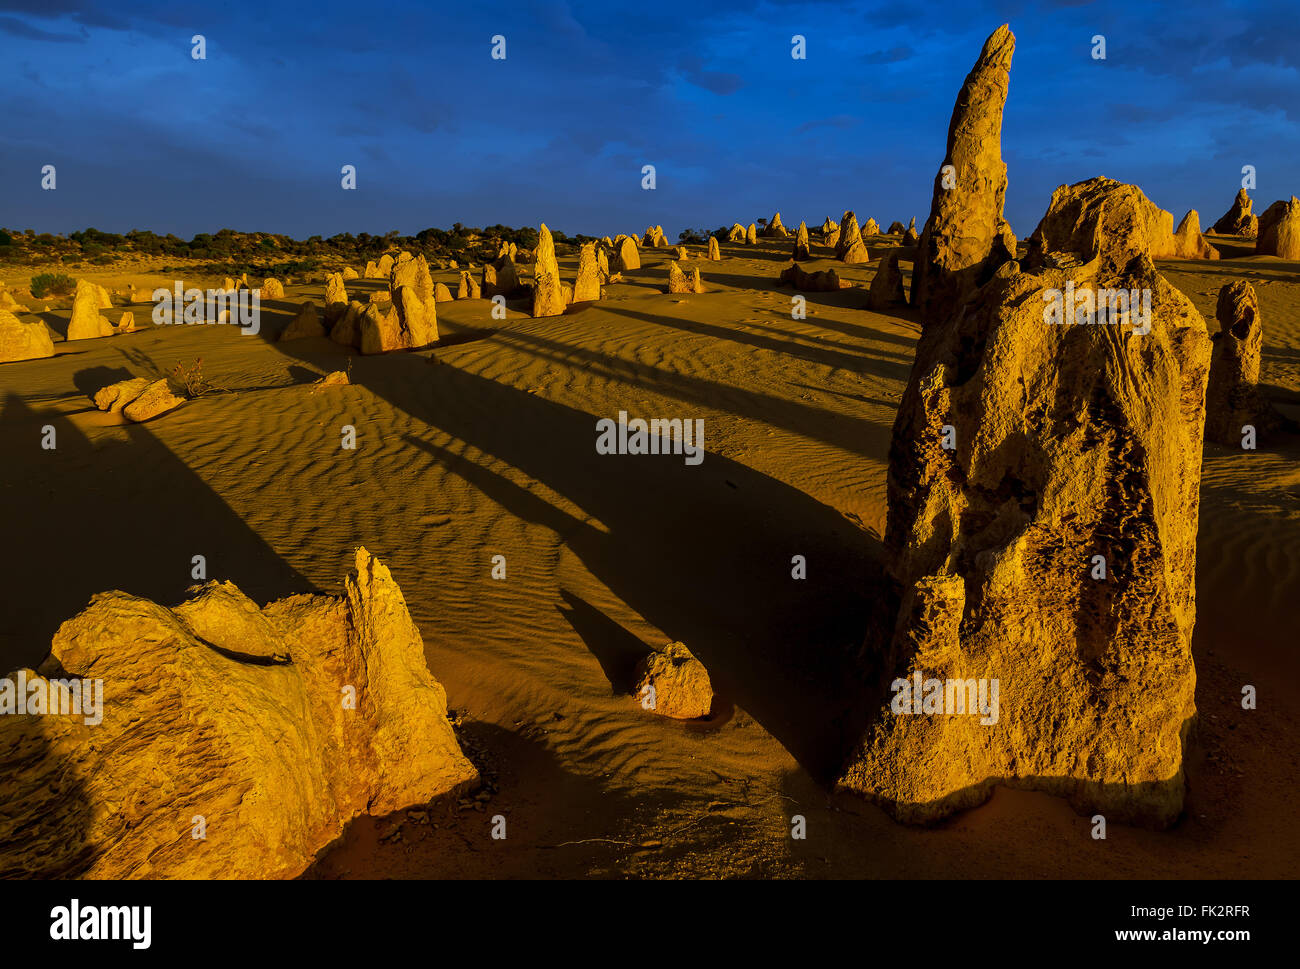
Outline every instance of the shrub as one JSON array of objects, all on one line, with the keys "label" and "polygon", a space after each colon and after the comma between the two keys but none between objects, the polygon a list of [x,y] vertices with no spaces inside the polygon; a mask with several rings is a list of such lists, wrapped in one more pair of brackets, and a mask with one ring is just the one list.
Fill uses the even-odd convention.
[{"label": "shrub", "polygon": [[42,273],[32,277],[30,281],[30,292],[33,297],[40,299],[49,296],[66,296],[75,290],[75,281],[65,274]]}]

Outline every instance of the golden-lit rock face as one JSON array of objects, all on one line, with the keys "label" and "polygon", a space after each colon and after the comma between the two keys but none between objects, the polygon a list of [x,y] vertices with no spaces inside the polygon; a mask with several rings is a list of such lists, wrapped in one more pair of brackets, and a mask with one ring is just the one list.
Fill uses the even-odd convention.
[{"label": "golden-lit rock face", "polygon": [[1175,258],[1190,259],[1216,260],[1220,258],[1219,252],[1206,240],[1201,232],[1198,212],[1194,209],[1188,211],[1175,232],[1173,252]]},{"label": "golden-lit rock face", "polygon": [[257,878],[297,876],[360,813],[379,815],[426,801],[476,779],[476,770],[463,755],[447,719],[445,693],[426,668],[422,641],[388,568],[359,548],[342,597],[299,595],[258,608],[231,584],[211,582],[175,611],[121,592],[102,593],[58,631],[40,675],[103,680],[102,723],[91,725],[82,716],[0,716],[0,765],[11,786],[0,821],[0,876],[123,878]]},{"label": "golden-lit rock face", "polygon": [[1072,254],[1083,260],[1098,258],[1106,268],[1119,271],[1140,254],[1155,259],[1173,257],[1175,248],[1172,214],[1151,203],[1138,187],[1103,177],[1097,177],[1071,185],[1059,187],[1053,194],[1048,211],[1030,237],[1030,242],[1043,251]]},{"label": "golden-lit rock face", "polygon": [[[840,784],[870,796],[902,820],[925,823],[985,800],[998,783],[1064,795],[1079,810],[1158,827],[1174,822],[1183,807],[1183,744],[1194,713],[1195,673],[1190,646],[1195,614],[1194,568],[1205,395],[1211,349],[1205,323],[1191,302],[1154,270],[1149,247],[1156,241],[1141,193],[1130,185],[1090,186],[1063,207],[1059,190],[1037,236],[1061,244],[1065,252],[1034,251],[1035,265],[1008,263],[957,312],[925,327],[893,433],[888,480],[887,554],[902,595],[887,668],[889,677],[997,682],[997,714],[884,712],[852,758]],[[1126,290],[1150,293],[1149,333],[1136,313],[1119,322],[1049,323],[1044,311],[1072,285],[1073,293]],[[1078,235],[1062,239],[1054,219],[1068,209]]]},{"label": "golden-lit rock face", "polygon": [[1300,200],[1293,195],[1289,201],[1284,200],[1273,203],[1259,218],[1256,250],[1258,254],[1274,255],[1287,260],[1300,260]]},{"label": "golden-lit rock face", "polygon": [[1016,252],[1016,239],[1003,215],[1008,172],[1000,154],[1000,131],[1016,38],[1005,24],[990,35],[958,96],[950,122],[945,159],[935,179],[931,212],[918,243],[911,300],[926,324],[933,318],[942,318]]}]

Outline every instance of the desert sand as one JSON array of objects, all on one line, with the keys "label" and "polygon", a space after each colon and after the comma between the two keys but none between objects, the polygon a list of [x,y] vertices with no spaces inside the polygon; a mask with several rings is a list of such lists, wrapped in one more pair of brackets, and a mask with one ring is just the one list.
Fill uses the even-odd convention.
[{"label": "desert sand", "polygon": [[[776,285],[792,254],[789,239],[759,235],[754,244],[723,242],[717,263],[693,245],[682,270],[701,269],[704,293],[665,294],[672,249],[645,248],[597,302],[574,304],[562,316],[531,318],[529,300],[512,299],[506,319],[494,319],[488,299],[437,303],[438,343],[425,349],[361,357],[323,337],[276,342],[306,300],[321,303],[323,279],[287,282],[283,297],[265,300],[257,336],[227,325],[151,326],[148,293],[158,286],[222,286],[170,257],[76,271],[107,290],[137,289],[135,332],[54,344],[54,357],[0,365],[0,480],[7,509],[0,650],[6,670],[40,663],[56,630],[96,593],[115,588],[171,606],[185,598],[194,554],[259,603],[311,590],[334,594],[359,545],[389,566],[423,638],[428,669],[445,689],[454,726],[484,785],[420,811],[357,819],[307,877],[1271,877],[1292,875],[1299,860],[1291,800],[1300,748],[1293,598],[1300,585],[1300,437],[1248,451],[1205,443],[1197,541],[1196,708],[1183,817],[1163,832],[1112,824],[1106,841],[1091,839],[1089,819],[1050,795],[999,788],[989,802],[927,829],[897,823],[873,804],[830,788],[862,728],[864,630],[883,621],[885,485],[891,429],[913,360],[920,323],[911,308],[867,309],[869,283],[901,237],[864,238],[871,263],[842,262],[814,235],[805,272],[833,269],[853,289],[807,293],[807,319],[791,319],[791,288]],[[1300,263],[1255,253],[1253,240],[1213,235],[1219,261],[1156,261],[1212,327],[1219,288],[1238,279],[1254,284],[1264,325],[1261,388],[1283,415],[1300,420]],[[716,698],[708,720],[677,722],[642,709],[631,694],[636,662],[650,649],[680,640],[707,666]],[[677,456],[614,457],[595,453],[596,422],[619,414],[704,419],[706,459],[694,468]],[[143,424],[95,409],[89,395],[112,381],[165,372],[197,360],[217,390]],[[57,266],[4,273],[18,300],[64,336],[72,300],[30,300],[24,278]],[[559,254],[561,279],[577,276],[578,251]],[[460,270],[433,268],[433,280],[457,291]],[[1259,710],[1241,710],[1242,685],[1258,686]],[[385,284],[348,279],[353,300]],[[897,263],[910,289],[913,249],[905,247]],[[492,815],[508,818],[508,838],[490,837]],[[821,217],[782,204],[790,225]],[[58,450],[40,448],[43,426],[57,428]],[[317,387],[322,376],[343,369],[351,383]],[[339,447],[343,425],[356,427],[356,450]],[[794,555],[806,557],[807,580],[791,579]],[[790,838],[793,816],[805,818],[807,839]],[[506,556],[506,578],[492,578],[495,555]]]}]

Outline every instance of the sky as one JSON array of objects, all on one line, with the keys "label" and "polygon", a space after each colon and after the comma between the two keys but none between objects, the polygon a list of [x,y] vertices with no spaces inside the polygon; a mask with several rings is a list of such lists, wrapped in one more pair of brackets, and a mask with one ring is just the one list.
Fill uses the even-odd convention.
[{"label": "sky", "polygon": [[[45,0],[0,2],[0,227],[43,232],[152,230],[187,237],[224,228],[292,235],[415,233],[426,227],[546,224],[568,234],[614,235],[661,224],[671,240],[682,228],[716,228],[781,212],[785,225],[816,224],[852,208],[861,220],[925,222],[956,94],[988,34],[1007,21],[1017,38],[1001,147],[1010,172],[1005,214],[1019,237],[1032,232],[1056,187],[1101,174],[1138,185],[1177,220],[1194,207],[1208,226],[1228,209],[1248,164],[1256,170],[1256,211],[1300,191],[1300,11],[1292,0],[1145,2],[700,2],[682,6],[604,1],[336,3],[331,0],[300,6],[230,0],[220,4]],[[356,189],[342,189],[344,165],[356,166]],[[55,165],[56,189],[41,188],[45,165]],[[794,35],[805,37],[805,59],[792,58]],[[655,166],[655,189],[642,188],[645,165]],[[505,37],[505,59],[491,57],[497,35]],[[193,36],[203,35],[206,57],[195,60]],[[1094,58],[1096,35],[1105,37],[1105,59]]]}]

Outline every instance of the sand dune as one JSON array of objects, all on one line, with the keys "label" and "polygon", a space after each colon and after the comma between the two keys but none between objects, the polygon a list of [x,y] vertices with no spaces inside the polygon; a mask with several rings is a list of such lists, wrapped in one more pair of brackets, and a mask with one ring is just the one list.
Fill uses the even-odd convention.
[{"label": "sand dune", "polygon": [[[0,443],[8,459],[0,470],[11,550],[3,572],[12,605],[0,619],[0,649],[7,667],[40,661],[55,629],[94,593],[111,587],[175,603],[190,584],[191,556],[206,555],[210,577],[231,579],[258,601],[336,585],[353,548],[363,544],[391,567],[426,641],[428,662],[498,790],[486,811],[441,804],[438,828],[406,823],[402,842],[379,842],[401,818],[360,821],[316,869],[319,876],[751,875],[1041,877],[1280,876],[1297,863],[1287,795],[1296,775],[1294,591],[1300,587],[1300,440],[1248,453],[1206,444],[1201,500],[1195,652],[1200,723],[1184,821],[1162,834],[1115,826],[1099,848],[1083,818],[1048,796],[1001,789],[989,803],[928,832],[897,825],[873,806],[826,788],[861,723],[859,644],[880,603],[885,468],[891,428],[919,329],[910,316],[865,312],[865,289],[807,294],[808,319],[790,319],[790,290],[774,286],[790,244],[761,238],[756,246],[724,244],[722,262],[699,261],[708,293],[665,296],[669,249],[641,251],[642,266],[607,288],[607,298],[554,319],[530,319],[517,302],[506,320],[493,320],[486,299],[437,304],[442,343],[429,351],[354,358],[328,340],[274,341],[304,299],[320,300],[319,286],[295,284],[264,306],[262,333],[249,337],[228,326],[147,326],[135,334],[57,344],[54,358],[0,366]],[[1227,248],[1220,262],[1160,264],[1211,321],[1218,287],[1236,277],[1256,283],[1265,324],[1264,384],[1283,412],[1300,419],[1300,266]],[[710,670],[718,697],[709,723],[672,723],[642,711],[626,693],[637,656],[670,640],[683,640]],[[138,426],[92,408],[86,394],[121,376],[162,372],[198,358],[220,391]],[[612,459],[593,450],[597,419],[628,415],[705,419],[707,459],[697,468],[672,455]],[[144,266],[88,276],[111,289],[129,280],[145,292],[175,279]],[[831,267],[861,288],[879,265],[842,265],[816,243],[806,271]],[[510,818],[509,852],[493,849],[486,816],[501,811]],[[1260,710],[1243,719],[1237,703],[1242,683],[1259,684]],[[315,388],[312,381],[351,362],[351,386]],[[809,840],[789,839],[791,815],[807,817]],[[40,451],[41,426],[57,427],[58,451]],[[794,554],[808,559],[808,580],[790,579]],[[340,448],[342,425],[357,428],[357,450]],[[491,578],[492,556],[506,556],[507,578]],[[561,274],[572,279],[577,257],[561,258]],[[458,272],[434,271],[454,291]]]}]

